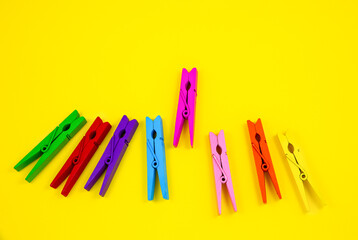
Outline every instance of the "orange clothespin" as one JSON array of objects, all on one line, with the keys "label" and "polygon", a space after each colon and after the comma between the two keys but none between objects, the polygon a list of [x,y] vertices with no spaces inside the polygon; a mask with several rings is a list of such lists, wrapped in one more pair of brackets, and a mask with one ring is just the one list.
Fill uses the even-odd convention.
[{"label": "orange clothespin", "polygon": [[263,202],[266,203],[267,201],[266,196],[265,181],[265,177],[263,173],[268,172],[269,175],[277,193],[278,197],[282,199],[278,184],[271,158],[262,125],[260,118],[256,123],[256,124],[248,120],[247,122],[249,130],[252,148],[258,177]]}]

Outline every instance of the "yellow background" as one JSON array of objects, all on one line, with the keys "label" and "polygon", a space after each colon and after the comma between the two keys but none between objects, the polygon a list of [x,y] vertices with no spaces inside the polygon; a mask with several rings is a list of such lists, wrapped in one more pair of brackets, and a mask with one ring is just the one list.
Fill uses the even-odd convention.
[{"label": "yellow background", "polygon": [[[11,1],[1,0],[0,5],[0,100],[1,104],[0,219],[0,239],[156,239],[357,239],[358,192],[357,187],[357,53],[357,0],[253,1],[80,1]],[[34,164],[17,173],[12,167],[75,108],[89,121],[86,126],[75,136],[30,185],[24,179]],[[114,126],[67,198],[59,194],[63,186],[55,190],[48,186],[97,115]],[[139,120],[139,126],[108,191],[104,199],[98,195],[102,178],[89,193],[83,187],[103,152],[123,114]],[[157,184],[154,202],[147,202],[145,117],[163,116],[170,201],[163,200]],[[312,213],[305,213],[286,161],[278,141],[277,133],[291,129],[296,144],[300,145],[313,181],[327,204],[323,209],[311,201]],[[246,122],[249,119],[255,122],[259,116],[262,120],[283,198],[279,201],[271,183],[267,184],[268,204],[262,204]],[[194,149],[190,148],[188,126],[184,130],[177,150],[172,145],[182,67],[198,69],[198,90]],[[217,133],[224,128],[238,211],[234,214],[226,192],[223,198],[223,214],[219,217],[217,213],[213,168],[208,138],[209,130]]]}]

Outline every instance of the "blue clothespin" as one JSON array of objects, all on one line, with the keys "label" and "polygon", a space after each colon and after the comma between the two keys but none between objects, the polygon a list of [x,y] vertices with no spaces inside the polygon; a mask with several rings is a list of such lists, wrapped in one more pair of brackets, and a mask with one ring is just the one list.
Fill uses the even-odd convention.
[{"label": "blue clothespin", "polygon": [[168,200],[169,198],[167,177],[166,164],[165,150],[164,141],[163,126],[161,117],[157,116],[154,121],[147,117],[146,118],[146,127],[147,149],[147,180],[148,200],[153,200],[154,195],[155,183],[156,171],[157,169],[160,184],[163,198]]}]

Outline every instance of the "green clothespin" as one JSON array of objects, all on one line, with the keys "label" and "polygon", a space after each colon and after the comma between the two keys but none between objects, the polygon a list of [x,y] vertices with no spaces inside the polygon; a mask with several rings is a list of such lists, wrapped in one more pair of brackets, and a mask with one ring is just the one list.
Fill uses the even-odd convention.
[{"label": "green clothespin", "polygon": [[71,114],[44,139],[31,151],[19,162],[18,162],[14,168],[18,171],[22,170],[24,168],[37,159],[40,158],[39,160],[27,176],[26,179],[30,183],[56,155],[69,141],[86,123],[86,119],[80,116],[77,110],[74,110]]}]

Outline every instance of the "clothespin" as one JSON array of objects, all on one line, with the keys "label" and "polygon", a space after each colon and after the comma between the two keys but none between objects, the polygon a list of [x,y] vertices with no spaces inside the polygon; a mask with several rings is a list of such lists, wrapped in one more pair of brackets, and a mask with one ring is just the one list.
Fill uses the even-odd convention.
[{"label": "clothespin", "polygon": [[63,196],[67,196],[82,173],[104,139],[110,130],[112,126],[107,122],[103,123],[100,117],[97,117],[80,142],[77,146],[61,169],[56,176],[52,182],[50,186],[56,189],[68,176],[68,179],[61,193]]},{"label": "clothespin", "polygon": [[256,124],[248,120],[247,122],[249,130],[250,136],[255,162],[259,183],[263,202],[265,203],[267,202],[266,198],[265,181],[264,173],[267,172],[269,175],[277,193],[278,197],[281,199],[282,197],[279,188],[277,179],[275,173],[271,158],[265,136],[262,124],[259,118]]},{"label": "clothespin", "polygon": [[221,213],[221,201],[222,185],[225,184],[229,194],[235,213],[237,210],[234,193],[231,175],[229,165],[227,154],[225,139],[223,130],[221,130],[218,135],[218,136],[211,132],[209,134],[213,162],[215,179],[216,190],[219,216]]},{"label": "clothespin", "polygon": [[126,115],[124,115],[121,120],[111,139],[98,163],[86,184],[84,188],[89,191],[92,187],[98,180],[102,174],[106,171],[102,186],[99,194],[103,197],[108,189],[109,186],[117,169],[130,142],[138,126],[138,122],[134,119],[130,121]]},{"label": "clothespin", "polygon": [[306,211],[310,210],[307,197],[305,193],[305,185],[308,183],[322,204],[322,201],[314,187],[313,187],[311,182],[308,178],[309,176],[303,159],[301,155],[300,149],[296,147],[290,142],[289,138],[286,132],[286,135],[278,134],[279,139],[283,150],[288,161],[289,165],[297,186],[304,205]]},{"label": "clothespin", "polygon": [[179,95],[179,101],[177,110],[177,114],[175,128],[174,138],[173,145],[177,147],[182,130],[184,122],[187,119],[189,123],[189,127],[190,137],[191,146],[193,147],[194,135],[195,111],[196,106],[197,88],[197,70],[198,69],[194,68],[189,72],[184,68],[182,71],[181,85]]},{"label": "clothespin", "polygon": [[146,120],[146,127],[147,149],[147,182],[148,200],[153,200],[154,195],[156,172],[158,172],[158,175],[161,189],[163,198],[168,200],[169,198],[167,176],[166,165],[166,161],[164,141],[163,126],[161,117],[157,116],[154,121],[147,117]]},{"label": "clothespin", "polygon": [[14,167],[18,172],[40,157],[39,160],[27,176],[26,179],[30,183],[45,167],[56,155],[69,141],[86,123],[86,119],[80,116],[76,109],[58,126],[45,138],[32,150]]}]

